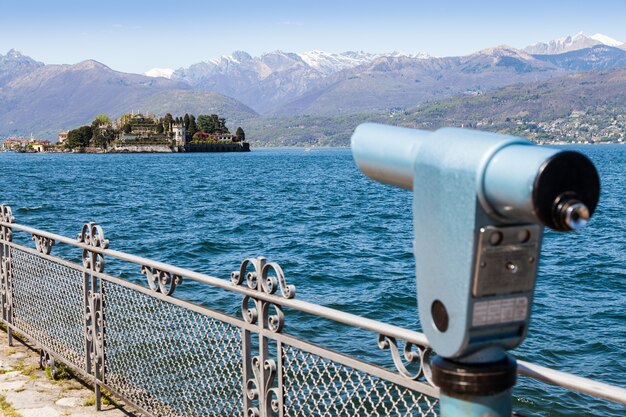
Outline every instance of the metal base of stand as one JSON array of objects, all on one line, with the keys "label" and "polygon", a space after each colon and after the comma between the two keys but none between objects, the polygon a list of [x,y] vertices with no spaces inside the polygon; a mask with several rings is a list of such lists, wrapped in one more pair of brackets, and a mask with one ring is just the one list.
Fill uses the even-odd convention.
[{"label": "metal base of stand", "polygon": [[482,417],[486,416],[495,417],[511,417],[512,413],[511,398],[511,389],[516,384],[517,366],[516,361],[508,355],[504,360],[492,363],[470,364],[456,362],[437,356],[432,361],[433,382],[441,389],[440,404],[441,417]]}]

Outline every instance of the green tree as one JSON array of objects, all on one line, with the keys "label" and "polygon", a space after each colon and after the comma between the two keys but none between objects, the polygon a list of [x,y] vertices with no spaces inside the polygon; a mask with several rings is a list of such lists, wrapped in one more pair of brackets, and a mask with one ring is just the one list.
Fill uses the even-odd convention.
[{"label": "green tree", "polygon": [[127,123],[123,125],[123,132],[126,134],[130,134],[132,132],[132,128],[130,124]]},{"label": "green tree", "polygon": [[230,133],[225,123],[225,119],[220,117],[216,114],[212,114],[210,115],[199,115],[197,119],[197,128],[201,131],[211,134],[218,133]]},{"label": "green tree", "polygon": [[226,126],[225,122],[225,118],[218,118],[217,120],[216,129],[218,132],[219,133],[229,133],[229,129]]},{"label": "green tree", "polygon": [[102,149],[106,149],[109,145],[115,138],[117,132],[109,125],[101,125],[103,126],[92,127],[91,145],[99,147]]},{"label": "green tree", "polygon": [[163,119],[163,124],[165,133],[166,132],[171,132],[171,127],[173,123],[174,120],[172,115],[170,113],[166,113],[166,114]]},{"label": "green tree", "polygon": [[94,120],[94,124],[96,121],[98,125],[103,125],[108,124],[110,123],[110,119],[107,115],[103,114],[98,114]]},{"label": "green tree", "polygon": [[204,132],[209,134],[214,133],[214,122],[210,115],[199,115],[197,118],[197,129]]},{"label": "green tree", "polygon": [[237,142],[241,142],[245,141],[245,134],[244,130],[240,127],[239,126],[236,130],[236,140]]},{"label": "green tree", "polygon": [[159,134],[163,134],[164,132],[164,128],[163,123],[159,123],[156,128],[156,133]]},{"label": "green tree", "polygon": [[77,148],[86,147],[90,145],[90,141],[93,135],[93,131],[91,126],[82,126],[82,127],[72,130],[68,132],[67,144],[66,146],[71,149]]},{"label": "green tree", "polygon": [[111,126],[109,117],[103,114],[99,114],[94,120],[91,125],[92,135],[90,143],[103,149],[106,149],[110,143],[114,140],[116,132]]},{"label": "green tree", "polygon": [[190,123],[190,119],[189,114],[185,114],[183,120],[184,122],[184,126],[187,131],[189,128]]},{"label": "green tree", "polygon": [[190,119],[189,123],[189,127],[186,129],[189,136],[189,137],[193,137],[194,134],[198,131],[196,123],[195,116],[194,115],[190,115],[189,119]]}]

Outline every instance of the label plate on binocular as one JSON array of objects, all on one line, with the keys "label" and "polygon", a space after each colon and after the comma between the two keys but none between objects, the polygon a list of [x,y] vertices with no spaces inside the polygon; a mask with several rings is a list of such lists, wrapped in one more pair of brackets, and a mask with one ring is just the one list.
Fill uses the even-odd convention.
[{"label": "label plate on binocular", "polygon": [[534,225],[502,227],[489,226],[481,228],[479,232],[475,264],[475,269],[472,293],[474,297],[515,293],[519,292],[532,291],[534,287],[539,251],[539,245],[541,234],[541,227]]}]

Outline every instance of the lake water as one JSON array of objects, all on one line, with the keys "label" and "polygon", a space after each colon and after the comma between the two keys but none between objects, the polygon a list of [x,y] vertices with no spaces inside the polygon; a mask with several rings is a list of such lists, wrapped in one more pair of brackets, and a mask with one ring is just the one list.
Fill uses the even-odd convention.
[{"label": "lake water", "polygon": [[[94,155],[0,153],[0,201],[12,206],[17,222],[68,236],[75,236],[85,221],[95,221],[103,226],[113,248],[227,278],[244,258],[262,255],[281,264],[289,281],[298,287],[298,298],[398,325],[420,330],[416,307],[414,265],[411,249],[412,232],[411,193],[375,183],[358,172],[348,149],[316,149],[310,152],[297,149],[255,150],[250,153]],[[579,146],[596,164],[601,174],[603,188],[600,205],[589,227],[576,234],[546,232],[529,337],[514,353],[518,358],[625,387],[626,381],[626,146]],[[526,415],[557,416],[625,416],[626,408],[522,378],[515,390],[515,408]],[[375,336],[338,332],[326,323],[293,320],[294,312],[287,312],[287,329],[318,342],[357,355],[383,355],[376,349]],[[185,292],[184,285],[176,294],[196,302],[209,301],[236,315],[240,307],[237,301],[200,287]],[[138,271],[106,265],[124,277],[144,282]]]}]

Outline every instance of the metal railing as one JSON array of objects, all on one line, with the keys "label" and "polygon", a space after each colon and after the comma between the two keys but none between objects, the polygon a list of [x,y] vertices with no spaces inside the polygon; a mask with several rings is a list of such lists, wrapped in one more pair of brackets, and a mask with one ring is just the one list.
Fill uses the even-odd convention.
[{"label": "metal railing", "polygon": [[[42,354],[62,362],[94,386],[98,410],[102,387],[145,414],[156,416],[394,416],[437,416],[439,390],[430,381],[429,364],[430,348],[423,334],[304,301],[295,299],[296,287],[288,284],[280,266],[263,258],[248,259],[226,280],[110,249],[101,227],[93,223],[85,224],[76,240],[15,223],[9,206],[0,206],[0,256],[2,320],[8,328],[10,344],[13,330],[19,332],[42,349]],[[288,333],[285,327],[287,309],[372,333],[372,347],[390,352],[390,366],[326,348]],[[533,378],[626,405],[626,390],[519,361],[519,372]],[[176,288],[193,281],[236,295],[241,303],[241,314],[237,315],[195,304],[177,297]],[[138,275],[143,273],[146,286],[105,273],[105,259],[134,264]],[[51,254],[56,243],[80,250],[81,264]],[[12,237],[17,230],[33,237],[34,247],[16,243]]]}]

